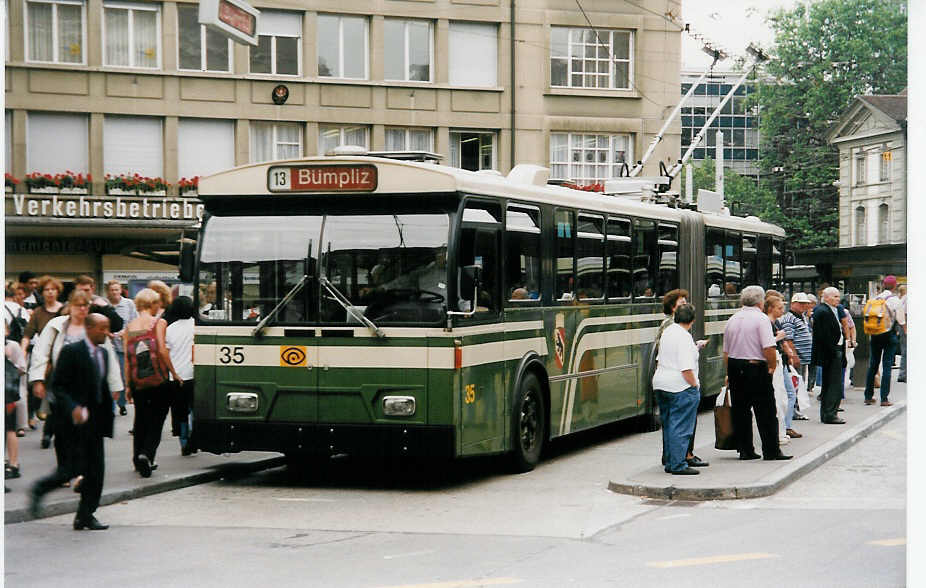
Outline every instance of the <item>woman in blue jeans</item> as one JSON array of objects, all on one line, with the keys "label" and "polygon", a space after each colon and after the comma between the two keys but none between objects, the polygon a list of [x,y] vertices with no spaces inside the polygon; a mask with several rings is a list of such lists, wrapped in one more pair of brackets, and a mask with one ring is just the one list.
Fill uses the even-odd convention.
[{"label": "woman in blue jeans", "polygon": [[700,471],[689,466],[686,460],[687,449],[693,432],[700,398],[698,375],[698,348],[689,332],[696,316],[693,305],[685,304],[676,309],[674,317],[675,322],[664,330],[660,339],[657,357],[657,366],[652,383],[659,406],[662,420],[665,472],[675,475],[697,475]]}]

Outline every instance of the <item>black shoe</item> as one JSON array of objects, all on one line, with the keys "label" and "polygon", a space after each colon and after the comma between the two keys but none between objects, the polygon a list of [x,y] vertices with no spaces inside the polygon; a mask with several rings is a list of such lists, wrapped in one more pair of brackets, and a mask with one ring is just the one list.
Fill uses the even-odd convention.
[{"label": "black shoe", "polygon": [[6,466],[5,471],[5,479],[15,479],[21,477],[19,466]]},{"label": "black shoe", "polygon": [[699,471],[691,467],[686,467],[685,469],[669,472],[673,475],[699,475]]},{"label": "black shoe", "polygon": [[127,410],[125,406],[120,406],[119,409],[119,413],[122,417],[123,416],[127,415]]},{"label": "black shoe", "polygon": [[686,460],[689,467],[695,467],[693,468],[702,467],[709,467],[709,462],[704,461],[700,458],[695,455],[691,458]]},{"label": "black shoe", "polygon": [[897,382],[902,383],[906,383],[906,381],[907,381],[905,377],[903,378],[898,377]]},{"label": "black shoe", "polygon": [[90,530],[105,530],[109,528],[109,525],[103,524],[92,515],[90,517],[85,519],[77,518],[74,519],[73,526],[74,530],[81,530],[85,529]]},{"label": "black shoe", "polygon": [[160,464],[155,463],[151,463],[150,468],[152,472],[158,469],[159,465]]},{"label": "black shoe", "polygon": [[841,408],[837,408],[837,412],[844,412],[844,409],[840,407]]},{"label": "black shoe", "polygon": [[128,429],[128,434],[130,435],[134,435],[134,429],[130,429],[129,431]]},{"label": "black shoe", "polygon": [[843,419],[839,418],[833,418],[835,419],[825,420],[827,421],[821,421],[825,424],[844,424],[847,422]]},{"label": "black shoe", "polygon": [[42,449],[46,449],[50,447],[51,442],[51,438],[43,436],[41,440],[40,446]]},{"label": "black shoe", "polygon": [[778,454],[771,456],[767,456],[763,457],[763,460],[770,460],[768,461],[777,460],[789,460],[793,458],[793,456],[784,454],[779,452]]},{"label": "black shoe", "polygon": [[186,445],[181,447],[181,455],[184,456],[188,456],[192,454],[193,453],[193,449],[191,448],[189,444]]},{"label": "black shoe", "polygon": [[750,452],[752,453],[747,453],[745,454],[741,453],[739,457],[740,460],[753,460],[758,459],[762,456],[754,452]]},{"label": "black shoe", "polygon": [[134,463],[136,469],[143,478],[150,478],[152,470],[150,462],[147,456],[141,454],[135,458]]}]

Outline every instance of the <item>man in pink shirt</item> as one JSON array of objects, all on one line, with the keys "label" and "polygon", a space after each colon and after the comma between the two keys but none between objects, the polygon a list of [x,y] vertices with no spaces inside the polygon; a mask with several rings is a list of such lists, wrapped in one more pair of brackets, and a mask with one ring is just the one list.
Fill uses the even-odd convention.
[{"label": "man in pink shirt", "polygon": [[741,460],[759,459],[754,449],[752,433],[752,410],[754,412],[762,443],[763,459],[768,460],[785,460],[793,457],[780,453],[777,421],[772,378],[776,364],[776,344],[769,319],[762,310],[765,294],[763,287],[752,285],[743,289],[740,296],[742,308],[727,322],[724,332],[723,355],[731,397],[735,433]]}]

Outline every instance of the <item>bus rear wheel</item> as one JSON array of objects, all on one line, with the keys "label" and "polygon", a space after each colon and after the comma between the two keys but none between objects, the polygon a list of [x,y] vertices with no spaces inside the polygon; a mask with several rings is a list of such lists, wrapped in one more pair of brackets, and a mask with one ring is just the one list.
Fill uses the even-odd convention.
[{"label": "bus rear wheel", "polygon": [[523,377],[519,387],[512,417],[513,455],[513,468],[515,472],[520,473],[533,470],[539,461],[545,438],[545,420],[544,403],[541,384],[535,374],[529,373]]}]

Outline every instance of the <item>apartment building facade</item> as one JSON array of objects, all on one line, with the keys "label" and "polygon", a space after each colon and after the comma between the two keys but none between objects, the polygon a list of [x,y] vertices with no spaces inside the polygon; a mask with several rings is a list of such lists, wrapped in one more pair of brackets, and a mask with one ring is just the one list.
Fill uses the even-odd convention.
[{"label": "apartment building facade", "polygon": [[[256,48],[234,43],[199,24],[197,3],[100,0],[7,0],[5,140],[7,183],[7,277],[23,269],[56,272],[64,278],[87,271],[99,277],[164,272],[167,266],[139,259],[144,250],[163,249],[197,224],[195,190],[180,194],[188,179],[243,164],[327,153],[338,145],[357,144],[372,150],[419,150],[440,154],[445,165],[507,172],[516,162],[549,165],[552,176],[590,184],[618,174],[621,164],[641,155],[678,99],[681,2],[648,0],[636,3],[603,0],[567,0],[436,0],[321,0],[307,4],[281,1],[257,2],[259,43]],[[33,173],[93,176],[84,190],[26,187],[26,176]],[[677,126],[662,142],[643,172],[656,174],[659,159],[672,163],[680,150]],[[136,176],[162,179],[139,188],[115,181]],[[66,201],[75,200],[69,216]]]}]

